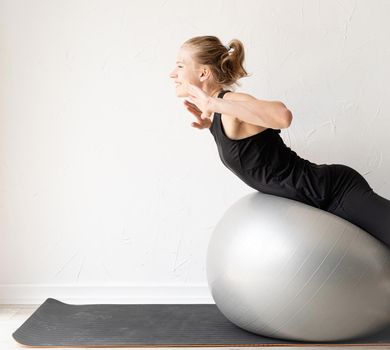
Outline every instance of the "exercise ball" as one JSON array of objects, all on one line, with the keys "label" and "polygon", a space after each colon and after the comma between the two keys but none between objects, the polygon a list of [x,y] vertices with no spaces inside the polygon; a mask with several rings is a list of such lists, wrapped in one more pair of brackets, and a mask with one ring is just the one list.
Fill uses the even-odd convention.
[{"label": "exercise ball", "polygon": [[390,249],[381,242],[357,226],[342,218],[320,209],[287,198],[256,192],[241,198],[228,209],[216,226],[210,240],[207,251],[206,271],[209,288],[216,305],[225,317],[243,329],[263,336],[289,340],[325,342],[348,340],[369,335],[390,325]]}]

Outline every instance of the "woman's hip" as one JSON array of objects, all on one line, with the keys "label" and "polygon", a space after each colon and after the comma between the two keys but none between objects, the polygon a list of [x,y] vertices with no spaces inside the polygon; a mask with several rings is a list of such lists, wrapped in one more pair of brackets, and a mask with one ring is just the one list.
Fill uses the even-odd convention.
[{"label": "woman's hip", "polygon": [[334,210],[340,206],[346,196],[353,191],[361,194],[372,191],[372,189],[365,178],[357,171],[351,167],[343,164],[328,164],[329,169],[331,189],[330,193],[331,201],[328,210],[332,212]]}]

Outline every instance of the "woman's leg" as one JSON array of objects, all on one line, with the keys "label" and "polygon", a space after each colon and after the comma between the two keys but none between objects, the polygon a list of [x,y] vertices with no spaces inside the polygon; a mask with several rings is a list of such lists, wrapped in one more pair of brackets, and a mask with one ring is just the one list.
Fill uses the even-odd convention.
[{"label": "woman's leg", "polygon": [[336,205],[329,211],[351,222],[360,227],[390,247],[390,200],[382,197],[375,193],[363,176],[355,170],[347,166],[335,164],[337,165],[330,165],[331,168],[332,180],[335,185],[334,190]]}]

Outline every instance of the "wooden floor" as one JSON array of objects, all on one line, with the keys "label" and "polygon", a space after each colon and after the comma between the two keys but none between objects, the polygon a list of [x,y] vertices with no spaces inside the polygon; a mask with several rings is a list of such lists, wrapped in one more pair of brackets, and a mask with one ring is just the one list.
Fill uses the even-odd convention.
[{"label": "wooden floor", "polygon": [[[19,344],[13,339],[12,334],[38,307],[40,305],[0,305],[0,350],[24,349],[28,349],[30,348]],[[311,350],[318,349],[316,350],[343,349],[355,350],[368,349],[383,349],[390,350],[390,347],[386,346],[349,346],[351,347],[343,346],[337,347],[333,346],[329,347],[322,346],[318,347],[271,347],[234,347],[224,348],[220,347],[212,348],[193,348],[199,350],[203,349],[223,350],[221,349],[229,350],[250,349],[255,350],[259,349],[278,350],[299,350],[297,349]],[[179,348],[170,348],[174,350],[188,350],[192,348]],[[152,349],[165,350],[169,348],[149,348]],[[103,349],[101,348],[80,348],[83,349]],[[43,349],[60,349],[58,348],[49,348],[47,347]],[[63,349],[76,349],[74,348],[60,348]],[[117,348],[104,348],[107,349],[119,349]],[[148,348],[137,348],[144,350]],[[127,348],[135,350],[136,348]]]}]

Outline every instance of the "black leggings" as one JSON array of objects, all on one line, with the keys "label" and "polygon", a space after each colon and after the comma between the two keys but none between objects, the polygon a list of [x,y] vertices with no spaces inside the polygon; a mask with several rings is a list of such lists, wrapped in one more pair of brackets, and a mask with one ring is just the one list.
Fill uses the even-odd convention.
[{"label": "black leggings", "polygon": [[349,221],[360,227],[390,247],[390,200],[382,197],[375,193],[368,183],[361,174],[352,168],[341,164],[330,164],[329,167],[331,177],[332,189],[332,196],[333,200],[327,211],[328,211]]}]

